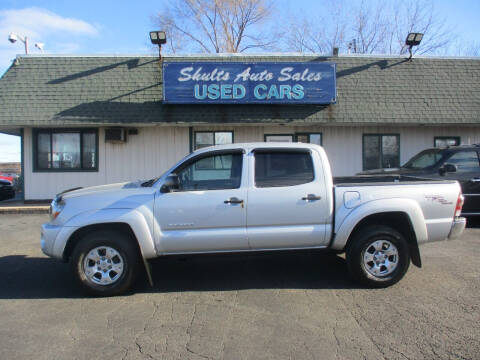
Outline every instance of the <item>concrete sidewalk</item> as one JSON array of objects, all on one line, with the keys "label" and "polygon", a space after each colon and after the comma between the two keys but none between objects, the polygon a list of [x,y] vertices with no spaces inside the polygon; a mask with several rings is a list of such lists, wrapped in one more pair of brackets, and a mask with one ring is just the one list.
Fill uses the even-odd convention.
[{"label": "concrete sidewalk", "polygon": [[49,204],[44,202],[36,203],[26,203],[23,201],[16,200],[12,201],[5,200],[7,201],[0,201],[0,215],[3,214],[47,214],[49,211]]}]

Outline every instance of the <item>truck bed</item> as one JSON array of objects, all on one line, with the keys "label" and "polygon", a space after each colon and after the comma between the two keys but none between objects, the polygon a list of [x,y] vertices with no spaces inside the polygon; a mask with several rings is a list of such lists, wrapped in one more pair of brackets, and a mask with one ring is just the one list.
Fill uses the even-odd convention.
[{"label": "truck bed", "polygon": [[424,184],[433,183],[444,183],[446,182],[451,183],[456,181],[446,180],[439,180],[419,177],[402,175],[358,175],[356,176],[334,177],[333,180],[334,185],[339,186],[366,185],[383,185],[378,183],[383,183],[386,185],[395,184],[400,182],[405,184],[412,183],[426,183]]}]

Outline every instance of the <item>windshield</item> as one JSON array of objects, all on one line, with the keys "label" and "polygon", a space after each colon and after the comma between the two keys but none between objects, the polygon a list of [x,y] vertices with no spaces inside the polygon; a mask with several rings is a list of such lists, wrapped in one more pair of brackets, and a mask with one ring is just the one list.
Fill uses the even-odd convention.
[{"label": "windshield", "polygon": [[425,150],[419,153],[412,158],[406,163],[401,168],[416,169],[422,169],[427,168],[433,166],[440,161],[443,156],[441,149],[428,149],[430,150]]}]

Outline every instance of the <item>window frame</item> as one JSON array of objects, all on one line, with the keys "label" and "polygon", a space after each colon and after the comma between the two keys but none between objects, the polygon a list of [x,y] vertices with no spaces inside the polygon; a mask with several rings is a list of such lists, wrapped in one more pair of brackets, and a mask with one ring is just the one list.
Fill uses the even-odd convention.
[{"label": "window frame", "polygon": [[[364,171],[373,170],[371,169],[366,169],[365,158],[365,138],[368,136],[379,136],[381,141],[383,136],[393,136],[397,137],[398,141],[398,160],[399,168],[401,165],[401,151],[400,134],[398,133],[366,133],[362,134],[362,170]],[[382,141],[379,142],[379,147],[381,159],[381,163],[383,164],[383,158]]]},{"label": "window frame", "polygon": [[178,172],[183,170],[187,167],[195,163],[200,160],[211,156],[228,155],[241,155],[241,166],[240,181],[239,186],[234,188],[210,189],[188,190],[176,190],[173,192],[181,192],[204,191],[208,191],[229,190],[238,189],[242,187],[242,183],[244,176],[245,153],[245,149],[230,149],[226,150],[221,150],[209,151],[197,155],[192,157],[180,164],[168,174],[170,175],[178,175]]},{"label": "window frame", "polygon": [[[59,173],[78,172],[99,172],[99,128],[60,128],[56,129],[50,128],[34,128],[32,131],[32,158],[33,172]],[[50,138],[50,154],[53,154],[53,146],[52,135],[60,133],[80,133],[80,168],[42,168],[38,166],[38,134],[49,134]],[[95,133],[95,168],[83,168],[83,133]]]},{"label": "window frame", "polygon": [[[436,140],[443,140],[454,139],[457,143],[458,144],[452,146],[459,146],[461,143],[461,137],[459,136],[434,136],[434,138],[433,147],[437,148],[442,148],[439,146],[437,147],[436,144]],[[449,146],[448,144],[447,146]]]},{"label": "window frame", "polygon": [[[254,163],[253,166],[253,187],[257,189],[268,188],[288,187],[299,186],[312,183],[316,181],[317,177],[312,151],[309,149],[282,148],[281,148],[257,148],[252,150]],[[312,167],[312,173],[313,177],[310,181],[303,183],[291,185],[264,186],[258,186],[256,179],[256,154],[262,154],[285,153],[294,153],[307,154],[310,159]]]},{"label": "window frame", "polygon": [[215,137],[216,133],[231,133],[232,137],[232,144],[236,143],[235,142],[234,135],[234,131],[232,130],[201,130],[199,131],[194,131],[193,134],[192,145],[193,151],[195,151],[202,148],[197,148],[196,145],[196,134],[199,133],[211,133],[213,134],[213,138],[214,144],[209,146],[214,146],[218,145],[215,142]]}]

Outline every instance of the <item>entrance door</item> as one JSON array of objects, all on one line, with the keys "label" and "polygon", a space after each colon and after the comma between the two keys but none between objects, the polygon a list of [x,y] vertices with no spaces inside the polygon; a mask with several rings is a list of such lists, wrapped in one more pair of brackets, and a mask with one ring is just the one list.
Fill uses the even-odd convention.
[{"label": "entrance door", "polygon": [[160,253],[175,253],[244,250],[249,248],[246,236],[246,200],[247,192],[246,187],[242,185],[243,161],[243,151],[233,151],[207,153],[194,158],[181,165],[173,172],[179,177],[179,189],[168,193],[159,193],[155,200],[155,217],[160,229],[156,240],[157,248]]},{"label": "entrance door", "polygon": [[250,247],[256,249],[294,248],[321,246],[325,245],[329,216],[329,203],[323,171],[318,153],[307,149],[299,151],[295,149],[257,149],[249,158],[254,161],[253,185],[248,188],[247,231]]}]

